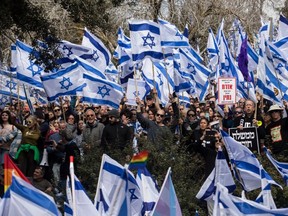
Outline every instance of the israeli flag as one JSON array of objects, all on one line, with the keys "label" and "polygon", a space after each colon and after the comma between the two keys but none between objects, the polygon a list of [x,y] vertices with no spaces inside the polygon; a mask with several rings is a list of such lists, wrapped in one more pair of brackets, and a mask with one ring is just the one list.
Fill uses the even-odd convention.
[{"label": "israeli flag", "polygon": [[57,73],[44,76],[40,76],[43,83],[45,91],[46,92],[48,101],[55,101],[58,97],[63,96],[70,96],[77,95],[81,96],[83,88],[86,86],[83,79],[83,74],[81,68],[78,66],[77,61],[70,66],[65,69],[59,70]]},{"label": "israeli flag", "polygon": [[136,97],[139,97],[142,101],[143,99],[147,93],[149,93],[150,88],[147,88],[146,83],[145,81],[141,80],[129,79],[128,82],[126,96],[127,100],[126,104],[129,105],[137,106],[136,101]]},{"label": "israeli flag", "polygon": [[160,24],[160,28],[161,46],[164,47],[175,47],[173,48],[180,47],[187,47],[191,46],[189,44],[188,38],[187,38],[180,32],[176,26],[162,19],[158,18],[158,23]]},{"label": "israeli flag", "polygon": [[267,178],[266,173],[261,164],[260,168],[261,178],[261,188],[262,190],[255,201],[256,202],[261,204],[265,206],[270,209],[275,209],[277,208],[274,201],[271,191],[271,185],[267,180]]},{"label": "israeli flag", "polygon": [[153,209],[159,197],[159,188],[156,182],[153,178],[150,173],[145,166],[144,168],[138,169],[137,172],[136,180],[140,188],[141,193],[143,200],[143,206],[142,215],[149,215]]},{"label": "israeli flag", "polygon": [[99,78],[94,76],[94,77],[88,74],[84,74],[83,77],[87,85],[86,86],[83,90],[83,101],[89,103],[101,105],[107,105],[117,109],[123,96],[123,90],[121,86],[116,83],[112,81]]},{"label": "israeli flag", "polygon": [[[75,176],[74,175],[75,181],[75,197],[74,197],[76,205],[76,211],[78,211],[74,215],[81,216],[93,215],[97,215],[98,213],[95,206],[94,206],[92,202],[87,195],[81,183],[77,177]],[[72,213],[71,215],[73,215],[73,210],[72,208],[71,210],[71,206],[73,206],[73,203],[71,199],[68,199],[69,203],[68,203],[67,207],[65,206],[67,214],[68,213]],[[68,184],[69,188],[70,186],[70,181]]]},{"label": "israeli flag", "polygon": [[87,61],[79,57],[75,56],[74,57],[73,55],[74,59],[83,70],[83,72],[91,74],[91,76],[95,76],[103,79],[107,79],[106,75],[102,72],[100,71]]},{"label": "israeli flag", "polygon": [[129,26],[131,43],[132,59],[134,62],[143,60],[144,58],[148,57],[152,59],[153,60],[158,61],[164,58],[162,51],[160,33],[160,28],[159,24],[156,23],[151,21],[145,20],[133,20],[129,21]]},{"label": "israeli flag", "polygon": [[41,74],[44,73],[44,69],[41,65],[35,64],[35,60],[30,60],[30,55],[33,51],[33,54],[37,56],[37,52],[33,50],[33,48],[26,44],[18,40],[16,42],[17,57],[16,55],[17,61],[16,59],[17,65],[17,79],[23,83],[24,84],[30,85],[36,88],[42,88],[43,90],[43,85],[40,78]]},{"label": "israeli flag", "polygon": [[213,215],[217,216],[224,215],[250,216],[255,216],[259,215],[266,216],[273,216],[284,215],[282,216],[288,215],[288,208],[270,209],[265,206],[253,201],[234,196],[228,193],[228,190],[224,186],[219,183],[217,183],[217,187],[214,204]]},{"label": "israeli flag", "polygon": [[278,34],[277,38],[278,36],[278,39],[281,39],[285,37],[288,37],[288,19],[282,14],[280,14],[279,23]]},{"label": "israeli flag", "polygon": [[280,174],[284,180],[286,185],[287,187],[288,185],[288,163],[280,162],[274,159],[270,153],[267,149],[268,148],[264,147],[264,151],[266,154],[266,155],[271,162]]},{"label": "israeli flag", "polygon": [[[143,79],[145,80],[152,90],[155,87],[157,90],[158,97],[162,104],[165,104],[169,102],[169,93],[171,94],[173,91],[175,85],[173,79],[173,60],[168,59],[167,58],[165,62],[153,62],[149,59],[144,59],[143,63],[142,72]],[[154,71],[154,77],[153,74],[153,69]]]},{"label": "israeli flag", "polygon": [[98,38],[94,35],[86,28],[84,29],[84,33],[82,41],[82,45],[88,47],[93,50],[93,52],[97,59],[95,63],[96,65],[97,63],[97,68],[102,72],[104,72],[106,68],[109,64],[111,61],[111,54],[110,52],[100,39]]},{"label": "israeli flag", "polygon": [[[19,88],[19,92],[18,93],[17,83],[18,81],[12,73],[12,72],[5,71],[1,71],[0,74],[0,94],[4,96],[8,96],[8,98],[12,97],[14,98],[18,98],[18,95],[20,100],[26,100],[26,98],[23,88]],[[6,97],[1,98],[3,99],[2,103],[4,104],[6,100],[5,99]],[[9,102],[9,101],[10,100],[6,101]]]},{"label": "israeli flag", "polygon": [[275,42],[274,45],[280,49],[283,53],[286,60],[288,60],[288,36],[284,38],[283,38],[280,40]]},{"label": "israeli flag", "polygon": [[220,183],[228,189],[229,193],[233,193],[233,192],[236,188],[236,186],[230,169],[227,163],[225,155],[222,150],[223,149],[219,148],[218,151],[215,163],[215,167],[207,178],[197,194],[196,197],[198,199],[207,201],[213,199],[213,197],[216,191],[216,183],[218,182]]},{"label": "israeli flag", "polygon": [[[129,172],[121,165],[107,155],[103,154],[102,159],[96,192],[94,204],[96,207],[100,215],[131,215],[135,216],[140,214],[142,207],[142,200],[139,188],[133,175]],[[139,201],[141,203],[139,206]]]},{"label": "israeli flag", "polygon": [[[225,132],[221,129],[221,134],[231,162],[234,171],[234,175],[239,181],[243,187],[245,191],[249,191],[248,192],[261,187],[260,163],[256,157],[247,147],[236,141],[230,136]],[[276,185],[282,187],[272,179],[268,173],[266,173],[266,178],[269,183]]]},{"label": "israeli flag", "polygon": [[17,176],[13,175],[12,178],[12,184],[5,193],[3,197],[0,201],[0,215],[7,215],[28,216],[26,215],[34,216],[45,215],[49,216],[49,215],[53,216],[62,215],[58,210],[56,205],[52,197],[41,191],[37,189],[33,186]]},{"label": "israeli flag", "polygon": [[182,74],[183,77],[186,77],[191,79],[194,81],[194,85],[196,93],[198,96],[200,101],[203,100],[208,93],[209,87],[209,77],[211,73],[211,71],[203,65],[198,62],[188,50],[182,49],[180,47],[179,51],[180,57],[180,69],[183,73]]},{"label": "israeli flag", "polygon": [[209,32],[207,46],[207,50],[209,61],[208,65],[212,72],[210,76],[213,79],[217,79],[219,76],[219,48],[215,37],[213,32],[211,28],[209,28]]}]

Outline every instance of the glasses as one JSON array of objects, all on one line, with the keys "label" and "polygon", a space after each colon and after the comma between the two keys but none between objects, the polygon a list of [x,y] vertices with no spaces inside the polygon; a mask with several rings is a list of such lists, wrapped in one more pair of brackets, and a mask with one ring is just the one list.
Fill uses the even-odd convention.
[{"label": "glasses", "polygon": [[90,115],[86,115],[86,117],[94,117],[94,115],[92,114]]},{"label": "glasses", "polygon": [[195,114],[188,114],[189,117],[195,117]]},{"label": "glasses", "polygon": [[163,118],[165,116],[157,113],[157,117],[159,117]]},{"label": "glasses", "polygon": [[218,117],[219,119],[220,115],[215,115],[212,117],[216,118],[214,117]]},{"label": "glasses", "polygon": [[94,109],[100,109],[100,107],[94,107]]},{"label": "glasses", "polygon": [[61,110],[59,109],[54,109],[54,112],[59,112]]},{"label": "glasses", "polygon": [[63,109],[68,109],[68,107],[63,107]]},{"label": "glasses", "polygon": [[32,124],[34,122],[31,121],[27,121],[27,124]]},{"label": "glasses", "polygon": [[235,111],[234,114],[242,114],[244,112],[240,111],[242,112],[238,111]]}]

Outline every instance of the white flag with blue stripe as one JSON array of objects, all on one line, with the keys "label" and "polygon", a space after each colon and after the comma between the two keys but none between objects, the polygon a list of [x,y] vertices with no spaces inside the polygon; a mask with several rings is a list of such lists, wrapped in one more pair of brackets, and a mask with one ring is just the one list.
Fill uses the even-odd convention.
[{"label": "white flag with blue stripe", "polygon": [[[231,162],[234,171],[234,175],[241,184],[243,186],[244,190],[248,192],[261,187],[260,163],[254,154],[245,146],[235,140],[225,132],[221,129],[221,134]],[[282,187],[272,179],[267,172],[266,178],[269,183],[276,185]]]},{"label": "white flag with blue stripe", "polygon": [[[158,97],[162,104],[165,104],[169,102],[169,93],[172,94],[175,85],[173,79],[173,60],[166,59],[166,61],[164,62],[154,62],[154,63],[149,59],[144,59],[143,62],[142,73],[143,71],[142,75],[144,79],[150,87],[151,89],[156,88]],[[153,69],[154,71],[154,78],[153,75]]]},{"label": "white flag with blue stripe", "polygon": [[261,164],[260,168],[261,178],[261,189],[262,189],[260,193],[256,199],[255,202],[259,203],[265,206],[270,209],[275,209],[277,208],[274,201],[271,191],[271,185],[267,180],[267,178],[266,173]]},{"label": "white flag with blue stripe", "polygon": [[281,39],[285,37],[288,37],[288,19],[282,14],[280,14],[279,22],[278,33],[278,39]]},{"label": "white flag with blue stripe", "polygon": [[[121,165],[107,155],[103,153],[102,159],[96,192],[94,203],[100,215],[125,215],[129,216],[131,215],[135,216],[140,214],[142,207],[142,200],[139,188],[133,175],[129,172]],[[139,209],[136,209],[138,205]]]},{"label": "white flag with blue stripe", "polygon": [[156,23],[152,21],[144,20],[130,20],[129,23],[130,37],[131,41],[132,59],[135,63],[135,61],[140,61],[146,57],[148,57],[152,59],[153,60],[158,61],[164,58],[162,51],[160,33],[160,29],[159,24]]},{"label": "white flag with blue stripe", "polygon": [[216,191],[216,183],[218,182],[220,183],[228,189],[229,193],[233,193],[233,192],[236,188],[236,186],[230,169],[227,163],[225,155],[222,150],[223,149],[219,148],[215,162],[215,167],[207,178],[197,194],[196,197],[197,198],[201,200],[205,200],[207,201],[212,199]]},{"label": "white flag with blue stripe", "polygon": [[211,73],[211,71],[203,65],[199,63],[191,53],[189,50],[180,48],[179,50],[180,58],[180,69],[182,72],[182,76],[192,80],[194,81],[193,86],[195,87],[195,91],[200,101],[204,100],[205,96],[208,94],[209,86],[209,77]]},{"label": "white flag with blue stripe", "polygon": [[136,180],[140,188],[141,193],[143,200],[143,204],[142,215],[146,215],[150,213],[153,209],[159,197],[159,188],[156,182],[153,178],[150,173],[147,169],[146,167],[142,168],[137,170],[137,175]]},{"label": "white flag with blue stripe", "polygon": [[228,190],[224,186],[219,183],[218,183],[215,197],[213,213],[213,216],[226,216],[230,215],[245,216],[260,216],[258,215],[265,216],[283,216],[288,215],[288,208],[270,209],[256,202],[234,196],[228,193]]},{"label": "white flag with blue stripe", "polygon": [[98,69],[102,72],[104,72],[106,68],[109,64],[111,61],[111,54],[110,52],[100,39],[98,38],[94,35],[86,28],[84,29],[84,33],[82,41],[82,45],[88,47],[93,50],[94,55],[97,60],[95,61],[95,65],[96,63]]},{"label": "white flag with blue stripe", "polygon": [[182,47],[187,47],[191,46],[189,44],[188,38],[187,38],[180,32],[176,26],[172,24],[165,20],[158,18],[158,23],[160,24],[160,28],[161,46],[164,47],[175,47],[173,48]]},{"label": "white flag with blue stripe", "polygon": [[16,41],[17,59],[17,79],[23,83],[29,85],[30,85],[36,88],[42,88],[43,90],[43,85],[41,81],[40,76],[44,71],[43,67],[37,64],[35,64],[35,60],[30,60],[30,54],[33,52],[36,56],[37,54],[36,50],[35,52],[32,47],[18,40]]},{"label": "white flag with blue stripe", "polygon": [[[80,216],[97,215],[98,213],[96,208],[93,204],[92,202],[87,195],[81,183],[77,177],[75,176],[74,175],[75,181],[75,198],[74,196],[76,207],[76,211],[77,211],[75,215]],[[72,200],[68,198],[68,202],[69,202],[67,206],[65,206],[67,214],[72,213],[71,215],[73,215],[73,211],[74,210],[70,207],[74,205],[73,204]],[[68,186],[71,187],[70,182],[69,180]]]},{"label": "white flag with blue stripe", "polygon": [[149,88],[144,80],[140,80],[130,79],[128,80],[126,96],[127,100],[126,104],[129,105],[137,106],[136,101],[136,97],[139,97],[142,101],[146,95],[150,92],[150,88]]},{"label": "white flag with blue stripe", "polygon": [[216,39],[213,32],[211,28],[209,28],[209,33],[207,45],[207,50],[209,61],[208,65],[212,72],[210,76],[213,79],[217,79],[219,76],[219,47],[217,43]]},{"label": "white flag with blue stripe", "polygon": [[264,147],[264,151],[266,154],[266,155],[271,162],[280,174],[284,180],[284,181],[286,185],[287,187],[288,185],[288,163],[282,162],[280,162],[274,159],[270,153],[267,149],[268,148]]},{"label": "white flag with blue stripe", "polygon": [[77,61],[70,66],[65,69],[60,70],[56,73],[47,75],[45,76],[41,76],[41,79],[43,83],[45,91],[46,92],[48,101],[55,101],[58,97],[63,96],[70,96],[77,95],[82,96],[82,92],[83,88],[87,85],[84,82],[82,69],[79,67]]},{"label": "white flag with blue stripe", "polygon": [[20,100],[26,100],[26,98],[23,88],[19,88],[19,92],[18,93],[17,83],[18,81],[16,77],[15,72],[14,74],[11,72],[2,70],[1,72],[0,70],[0,93],[1,95],[5,95],[9,97],[18,98],[18,95]]},{"label": "white flag with blue stripe", "polygon": [[286,60],[288,60],[288,36],[286,37],[285,37],[280,40],[275,42],[274,45],[280,49],[284,54]]},{"label": "white flag with blue stripe", "polygon": [[89,74],[84,74],[83,77],[87,85],[86,86],[83,90],[83,95],[82,99],[84,102],[101,105],[107,105],[109,106],[117,109],[123,96],[123,90],[121,86],[114,82],[107,79],[103,79],[93,76]]},{"label": "white flag with blue stripe", "polygon": [[5,193],[3,197],[0,201],[0,215],[6,216],[11,215],[16,216],[37,216],[42,215],[49,216],[56,216],[61,214],[58,210],[53,198],[45,193],[39,190],[30,184],[26,182],[22,179],[14,175],[12,177],[12,184]]}]

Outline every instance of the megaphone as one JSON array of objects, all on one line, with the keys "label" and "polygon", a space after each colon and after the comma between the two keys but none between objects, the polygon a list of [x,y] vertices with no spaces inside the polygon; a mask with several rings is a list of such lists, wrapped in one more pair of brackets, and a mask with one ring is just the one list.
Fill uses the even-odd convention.
[{"label": "megaphone", "polygon": [[48,153],[46,149],[46,147],[43,152],[43,156],[41,161],[40,166],[49,166],[48,161]]}]

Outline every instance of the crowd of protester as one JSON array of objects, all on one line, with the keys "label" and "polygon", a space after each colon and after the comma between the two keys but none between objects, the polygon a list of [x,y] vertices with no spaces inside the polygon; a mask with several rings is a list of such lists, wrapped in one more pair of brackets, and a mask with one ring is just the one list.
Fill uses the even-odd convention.
[{"label": "crowd of protester", "polygon": [[[197,152],[203,156],[205,163],[205,173],[207,177],[213,169],[218,148],[223,145],[219,131],[219,127],[226,131],[230,128],[256,127],[260,146],[266,145],[275,156],[282,156],[287,159],[288,151],[288,122],[287,117],[282,117],[288,104],[285,102],[282,107],[273,104],[269,101],[263,100],[256,104],[252,101],[242,98],[232,106],[225,106],[220,109],[216,104],[215,97],[211,95],[207,96],[204,102],[191,97],[190,104],[181,104],[176,94],[171,94],[169,103],[163,106],[158,101],[157,92],[154,90],[142,100],[136,97],[136,106],[127,105],[125,96],[121,101],[119,109],[113,109],[104,105],[81,104],[81,99],[62,99],[61,104],[45,105],[34,104],[34,113],[30,110],[28,105],[15,103],[7,105],[1,109],[0,126],[0,143],[1,181],[3,185],[3,172],[4,154],[9,154],[25,175],[30,178],[33,185],[51,195],[57,196],[65,187],[67,175],[69,175],[69,156],[75,156],[75,168],[77,173],[77,163],[85,159],[85,155],[93,148],[109,155],[109,151],[117,149],[120,153],[125,148],[129,147],[134,154],[140,151],[136,141],[141,138],[150,142],[154,145],[158,152],[164,151],[167,145],[182,145],[188,153]],[[47,164],[43,164],[44,157]]]}]

